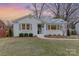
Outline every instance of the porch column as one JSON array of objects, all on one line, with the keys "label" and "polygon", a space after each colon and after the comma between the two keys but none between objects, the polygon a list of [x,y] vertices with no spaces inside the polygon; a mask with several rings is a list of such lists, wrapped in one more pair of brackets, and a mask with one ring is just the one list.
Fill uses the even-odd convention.
[{"label": "porch column", "polygon": [[63,24],[64,36],[67,36],[67,23],[65,23]]},{"label": "porch column", "polygon": [[44,29],[43,32],[45,36],[46,34],[46,29],[47,31],[46,26],[46,24],[44,24]]}]

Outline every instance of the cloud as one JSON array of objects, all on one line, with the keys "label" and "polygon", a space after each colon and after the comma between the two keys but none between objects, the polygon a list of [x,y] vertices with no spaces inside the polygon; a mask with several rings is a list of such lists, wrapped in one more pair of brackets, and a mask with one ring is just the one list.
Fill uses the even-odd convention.
[{"label": "cloud", "polygon": [[5,23],[7,20],[12,21],[16,19],[25,15],[27,15],[31,13],[32,11],[31,10],[26,8],[25,10],[24,5],[22,8],[22,5],[18,4],[0,4],[0,19],[4,21]]}]

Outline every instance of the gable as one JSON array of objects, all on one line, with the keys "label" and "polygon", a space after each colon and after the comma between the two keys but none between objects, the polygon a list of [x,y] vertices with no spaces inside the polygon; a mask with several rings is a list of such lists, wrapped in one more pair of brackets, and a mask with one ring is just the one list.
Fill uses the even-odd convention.
[{"label": "gable", "polygon": [[23,17],[18,19],[13,23],[41,23],[41,21],[31,16],[25,16]]}]

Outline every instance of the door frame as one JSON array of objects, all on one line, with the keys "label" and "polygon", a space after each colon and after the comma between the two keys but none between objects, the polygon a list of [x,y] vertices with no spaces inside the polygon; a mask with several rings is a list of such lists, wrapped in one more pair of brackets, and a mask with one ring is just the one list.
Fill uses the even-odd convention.
[{"label": "door frame", "polygon": [[43,30],[42,31],[43,25],[44,24],[37,24],[37,34],[42,34]]}]

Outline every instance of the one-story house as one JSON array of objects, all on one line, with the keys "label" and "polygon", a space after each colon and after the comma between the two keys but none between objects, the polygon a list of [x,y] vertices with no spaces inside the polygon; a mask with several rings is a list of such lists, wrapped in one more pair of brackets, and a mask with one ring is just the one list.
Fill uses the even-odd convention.
[{"label": "one-story house", "polygon": [[40,19],[36,18],[32,15],[27,15],[29,16],[25,16],[18,19],[17,18],[15,22],[14,20],[13,27],[13,36],[16,37],[20,36],[21,33],[25,33],[23,34],[28,33],[32,33],[34,37],[35,36],[36,36],[40,34],[47,35],[56,35],[67,36],[67,22],[62,19],[54,19],[50,16],[42,16]]}]

